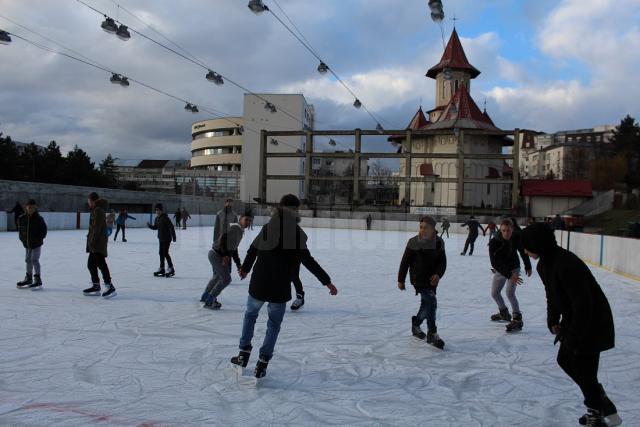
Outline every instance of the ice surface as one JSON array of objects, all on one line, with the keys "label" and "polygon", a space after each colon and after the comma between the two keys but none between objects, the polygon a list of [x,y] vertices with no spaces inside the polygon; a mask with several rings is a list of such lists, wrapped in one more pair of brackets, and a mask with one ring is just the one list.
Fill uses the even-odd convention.
[{"label": "ice surface", "polygon": [[[557,348],[546,328],[544,292],[538,277],[528,278],[518,292],[525,324],[522,334],[506,335],[503,326],[487,320],[496,308],[490,296],[490,274],[485,237],[478,240],[474,257],[458,256],[464,236],[446,238],[449,267],[438,289],[438,327],[447,349],[443,352],[411,338],[410,321],[420,302],[412,290],[398,291],[395,276],[408,233],[349,230],[307,229],[313,254],[330,274],[340,293],[333,298],[304,268],[301,276],[306,290],[306,305],[298,312],[287,311],[276,350],[266,378],[255,388],[239,384],[228,360],[236,353],[249,280],[241,281],[234,272],[232,284],[221,294],[221,311],[202,310],[198,301],[212,271],[206,258],[212,235],[210,227],[179,231],[178,242],[170,248],[178,272],[175,278],[153,278],[152,273],[158,266],[156,232],[140,229],[127,230],[128,243],[110,242],[108,260],[119,296],[111,300],[83,296],[81,290],[89,285],[85,249],[85,231],[55,231],[48,234],[42,256],[44,291],[17,290],[14,284],[24,276],[23,249],[14,233],[0,233],[1,284],[0,289],[0,425],[287,425],[360,425],[571,426],[584,411],[580,392],[555,363]],[[613,306],[618,347],[602,355],[600,379],[628,426],[640,426],[640,321],[640,284],[599,269],[592,269]],[[265,309],[257,323],[254,347],[258,348],[265,331]],[[241,256],[259,227],[243,240]],[[255,353],[248,367],[253,367],[257,358]]]}]

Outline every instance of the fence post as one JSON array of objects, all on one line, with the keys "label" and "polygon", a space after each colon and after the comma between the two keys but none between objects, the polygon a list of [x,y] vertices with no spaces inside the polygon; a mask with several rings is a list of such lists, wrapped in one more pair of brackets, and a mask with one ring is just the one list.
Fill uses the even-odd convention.
[{"label": "fence post", "polygon": [[570,243],[571,231],[567,231],[567,248],[566,248],[569,252],[570,248]]},{"label": "fence post", "polygon": [[601,237],[600,242],[600,250],[599,265],[602,266],[603,264],[604,246],[604,235],[602,234],[599,236]]}]

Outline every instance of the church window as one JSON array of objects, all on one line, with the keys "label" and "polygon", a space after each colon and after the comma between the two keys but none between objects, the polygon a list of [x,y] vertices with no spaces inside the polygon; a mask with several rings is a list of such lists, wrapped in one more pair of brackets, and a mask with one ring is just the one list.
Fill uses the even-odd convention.
[{"label": "church window", "polygon": [[457,80],[455,80],[455,88],[454,93],[458,91],[459,85],[459,81]]}]

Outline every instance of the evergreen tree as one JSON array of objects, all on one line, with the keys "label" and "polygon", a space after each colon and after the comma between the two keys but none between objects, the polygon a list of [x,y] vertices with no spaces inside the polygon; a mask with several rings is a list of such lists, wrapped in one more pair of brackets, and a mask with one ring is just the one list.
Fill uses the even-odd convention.
[{"label": "evergreen tree", "polygon": [[0,179],[4,179],[9,180],[14,179],[17,173],[18,153],[15,143],[12,141],[10,136],[3,137],[0,131]]},{"label": "evergreen tree", "polygon": [[116,188],[118,183],[117,176],[115,170],[116,168],[114,159],[110,153],[109,153],[105,159],[99,164],[99,169],[102,175],[103,181],[104,179],[103,186],[110,188]]},{"label": "evergreen tree", "polygon": [[611,142],[613,144],[616,154],[623,155],[627,160],[627,173],[625,180],[629,190],[640,185],[640,126],[633,117],[627,115],[615,129]]}]

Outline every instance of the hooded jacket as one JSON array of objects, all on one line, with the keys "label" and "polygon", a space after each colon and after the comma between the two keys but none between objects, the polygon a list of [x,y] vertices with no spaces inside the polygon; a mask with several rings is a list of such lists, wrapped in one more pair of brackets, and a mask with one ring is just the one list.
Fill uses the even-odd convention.
[{"label": "hooded jacket", "polygon": [[20,241],[26,249],[34,249],[43,245],[43,241],[47,234],[47,227],[45,222],[41,215],[36,211],[30,216],[25,213],[18,220],[18,228]]},{"label": "hooded jacket", "polygon": [[166,242],[175,241],[176,239],[175,227],[167,214],[164,212],[155,218],[154,225],[148,224],[148,228],[153,230],[157,230],[157,237],[160,242]]},{"label": "hooded jacket", "polygon": [[232,207],[225,207],[225,208],[217,212],[215,220],[214,229],[214,234],[213,238],[214,242],[218,241],[223,234],[228,230],[230,224],[238,222],[238,215],[233,211]]},{"label": "hooded jacket", "polygon": [[264,225],[250,246],[242,266],[244,272],[249,273],[253,266],[249,289],[249,294],[258,300],[276,303],[285,303],[291,299],[291,285],[297,266],[301,263],[325,286],[332,282],[330,277],[311,255],[307,247],[307,235],[298,225],[296,212],[287,208],[278,208],[274,213],[268,223]]},{"label": "hooded jacket", "polygon": [[500,232],[496,237],[490,240],[489,245],[489,252],[491,264],[494,269],[504,277],[509,278],[514,270],[520,267],[518,252],[523,260],[526,270],[531,270],[532,266],[529,258],[524,251],[521,238],[521,232],[514,231],[510,240],[504,240]]},{"label": "hooded jacket", "polygon": [[416,291],[416,294],[425,289],[436,289],[431,286],[430,281],[431,277],[436,273],[441,279],[445,272],[447,264],[444,242],[437,234],[433,240],[421,239],[417,235],[409,240],[405,249],[400,265],[398,276],[398,283],[404,283],[408,269],[410,274],[410,280]]},{"label": "hooded jacket", "polygon": [[106,211],[109,205],[108,200],[100,198],[94,202],[94,207],[91,211],[89,224],[89,228],[87,236],[86,251],[88,253],[97,253],[106,257],[108,256],[107,249],[108,241],[106,219]]},{"label": "hooded jacket", "polygon": [[573,253],[558,246],[553,231],[547,224],[537,223],[529,226],[522,231],[523,244],[525,249],[540,256],[537,269],[545,287],[547,303],[547,322],[549,330],[555,325],[560,325],[562,344],[576,352],[585,353],[601,352],[613,348],[615,344],[615,335],[612,313],[607,299],[599,285],[586,264]]}]

